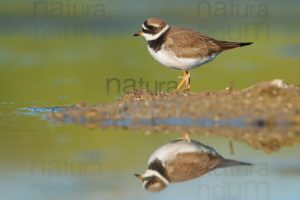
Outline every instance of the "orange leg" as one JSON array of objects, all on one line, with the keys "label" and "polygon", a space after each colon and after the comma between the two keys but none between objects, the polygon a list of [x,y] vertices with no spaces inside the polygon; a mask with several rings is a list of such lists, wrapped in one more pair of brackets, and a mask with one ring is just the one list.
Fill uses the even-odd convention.
[{"label": "orange leg", "polygon": [[178,139],[183,140],[184,140],[188,142],[191,142],[190,136],[190,132],[189,131],[186,131],[183,133],[183,137]]},{"label": "orange leg", "polygon": [[183,139],[187,141],[187,142],[191,142],[190,135],[190,133],[188,132],[184,132],[183,135]]},{"label": "orange leg", "polygon": [[178,83],[177,90],[180,90],[184,83],[185,83],[187,91],[188,90],[190,89],[190,74],[186,69],[184,72],[183,78],[179,84]]}]

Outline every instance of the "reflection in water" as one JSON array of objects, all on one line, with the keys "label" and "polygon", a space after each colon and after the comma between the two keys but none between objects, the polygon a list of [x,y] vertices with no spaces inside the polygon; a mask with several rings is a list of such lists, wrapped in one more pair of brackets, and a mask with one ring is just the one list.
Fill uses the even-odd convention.
[{"label": "reflection in water", "polygon": [[[211,200],[257,199],[262,200],[269,199],[276,200],[285,199],[287,195],[296,200],[299,195],[299,175],[298,171],[300,162],[299,157],[294,153],[299,151],[300,145],[284,149],[271,156],[252,149],[241,143],[235,141],[234,146],[235,159],[255,163],[252,167],[231,167],[218,169],[198,178],[178,184],[172,184],[160,193],[154,193],[143,190],[139,181],[134,178],[132,174],[136,172],[143,172],[148,155],[164,141],[168,141],[178,137],[172,130],[182,131],[175,126],[164,126],[173,134],[162,134],[164,131],[157,131],[157,134],[143,135],[144,129],[138,130],[126,129],[101,129],[91,130],[76,126],[54,126],[36,117],[20,114],[25,112],[17,109],[28,105],[17,106],[13,104],[1,116],[10,131],[1,131],[2,138],[1,143],[2,154],[1,159],[2,163],[0,173],[0,191],[4,199],[22,200],[83,199],[95,200],[106,199],[139,200],[137,199],[154,200],[172,199]],[[238,128],[233,128],[224,132],[225,127],[208,127],[208,131],[213,128],[217,137],[207,137],[206,133],[192,127],[191,131],[194,139],[214,147],[225,157],[231,157],[228,148],[228,139],[219,136],[228,132],[228,137],[235,137]],[[241,138],[253,134],[242,129]],[[43,109],[37,109],[38,116],[42,116]],[[290,190],[282,190],[283,185]],[[33,107],[28,114],[35,112]],[[272,134],[265,133],[265,138]],[[291,137],[287,134],[281,137]],[[201,133],[206,135],[204,136],[195,133]],[[262,133],[256,135],[262,137]],[[257,137],[261,141],[265,140]],[[257,130],[262,131],[259,127]]]},{"label": "reflection in water", "polygon": [[234,166],[245,165],[251,166],[252,164],[224,158],[212,148],[197,141],[186,138],[184,139],[174,140],[167,143],[157,149],[150,157],[148,161],[148,168],[143,175],[135,174],[143,183],[144,188],[150,191],[159,191],[167,187],[171,183],[186,181],[199,177],[218,168],[222,168]]},{"label": "reflection in water", "polygon": [[82,124],[91,129],[99,127],[124,128],[142,129],[148,132],[157,131],[184,130],[187,128],[199,134],[203,133],[207,135],[227,137],[227,138],[244,142],[256,149],[261,149],[268,153],[279,151],[282,147],[292,145],[300,141],[299,123],[289,121],[285,119],[270,122],[260,118],[255,119],[243,118],[216,119],[210,118],[204,118],[198,119],[178,117],[160,118],[140,118],[136,119],[128,118],[99,118],[99,114],[92,108],[84,106],[84,111],[80,110],[80,104],[73,107],[32,107],[22,109],[20,113],[23,115],[33,115],[43,113],[50,113],[50,117],[45,117],[52,122],[55,122],[71,124]]},{"label": "reflection in water", "polygon": [[160,131],[185,131],[187,127],[193,133],[216,136],[220,136],[235,140],[244,142],[256,149],[261,149],[268,153],[279,151],[282,147],[292,145],[300,141],[299,124],[282,119],[281,121],[271,123],[263,119],[234,118],[228,119],[222,119],[204,118],[200,119],[184,118],[176,117],[178,118],[144,118],[134,119],[130,118],[104,119],[99,119],[99,114],[91,108],[86,108],[86,111],[81,111],[77,106],[69,108],[67,107],[35,107],[22,110],[29,111],[21,114],[30,115],[50,112],[50,117],[46,117],[49,121],[70,124],[81,124],[92,129],[99,127],[108,128],[130,128],[142,130],[147,132]]}]

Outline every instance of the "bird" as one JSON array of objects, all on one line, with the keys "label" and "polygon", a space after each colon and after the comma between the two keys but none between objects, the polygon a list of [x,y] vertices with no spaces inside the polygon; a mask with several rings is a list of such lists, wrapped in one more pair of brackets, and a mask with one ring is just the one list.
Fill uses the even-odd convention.
[{"label": "bird", "polygon": [[170,183],[174,183],[186,181],[202,176],[216,169],[235,166],[251,166],[251,163],[228,159],[223,157],[213,148],[190,138],[185,136],[183,139],[178,139],[170,141],[156,149],[150,157],[148,161],[148,166],[144,174],[134,174],[137,178],[141,180],[144,188],[149,191],[154,192],[158,192],[166,188]]},{"label": "bird", "polygon": [[156,61],[167,67],[172,69],[183,70],[184,72],[181,82],[176,86],[179,91],[185,82],[186,90],[190,90],[190,74],[189,70],[198,67],[211,61],[223,51],[252,44],[252,42],[234,42],[217,40],[213,38],[191,29],[171,26],[164,20],[154,17],[150,17],[143,22],[141,30],[133,34],[133,36],[143,36],[147,42],[148,51]]}]

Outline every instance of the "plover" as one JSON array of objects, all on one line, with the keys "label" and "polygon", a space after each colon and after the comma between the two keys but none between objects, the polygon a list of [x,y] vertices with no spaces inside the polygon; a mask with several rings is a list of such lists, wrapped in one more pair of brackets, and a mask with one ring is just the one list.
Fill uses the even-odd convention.
[{"label": "plover", "polygon": [[171,141],[158,148],[150,157],[148,161],[148,167],[144,174],[135,174],[142,182],[145,189],[155,192],[160,191],[165,188],[171,183],[186,181],[199,177],[218,168],[222,168],[227,167],[245,165],[253,165],[249,163],[224,158],[214,149],[197,141],[187,138],[185,139],[180,139]]},{"label": "plover", "polygon": [[178,85],[177,89],[178,91],[185,82],[186,88],[190,90],[190,74],[188,70],[198,67],[212,60],[223,51],[252,44],[251,42],[233,42],[217,40],[203,34],[190,29],[176,27],[168,25],[164,20],[157,18],[147,18],[142,25],[142,30],[134,34],[134,36],[143,36],[146,40],[148,44],[148,49],[150,53],[154,58],[156,60],[167,67],[180,70],[184,70],[183,80]]}]

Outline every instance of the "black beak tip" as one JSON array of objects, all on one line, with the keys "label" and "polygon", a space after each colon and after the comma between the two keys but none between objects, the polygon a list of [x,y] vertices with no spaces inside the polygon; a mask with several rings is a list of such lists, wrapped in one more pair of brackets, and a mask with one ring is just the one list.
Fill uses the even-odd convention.
[{"label": "black beak tip", "polygon": [[135,173],[134,176],[136,177],[140,177],[140,175]]},{"label": "black beak tip", "polygon": [[134,37],[141,35],[138,33],[134,33],[133,36],[136,36]]}]

